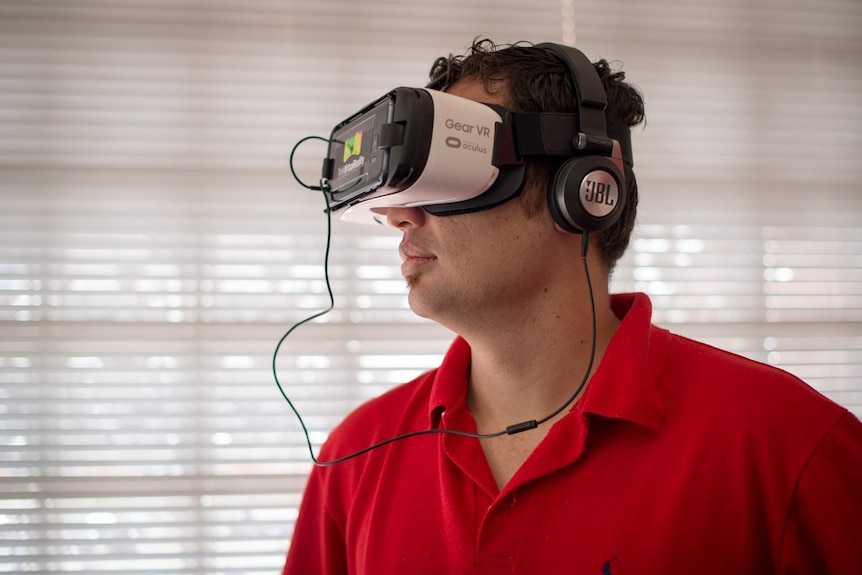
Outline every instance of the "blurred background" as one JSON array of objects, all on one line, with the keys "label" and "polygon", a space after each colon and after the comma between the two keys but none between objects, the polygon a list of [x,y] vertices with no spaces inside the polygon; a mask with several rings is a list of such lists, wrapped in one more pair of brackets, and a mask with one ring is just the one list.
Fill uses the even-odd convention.
[{"label": "blurred background", "polygon": [[[642,206],[633,244],[614,277],[613,291],[645,291],[652,296],[658,325],[788,370],[862,416],[862,81],[862,4],[856,0],[442,0],[432,1],[282,0],[0,0],[0,572],[177,573],[275,573],[283,562],[310,462],[299,426],[275,387],[271,371],[273,349],[286,328],[327,304],[322,265],[326,234],[322,197],[295,184],[287,166],[291,147],[304,135],[328,136],[334,124],[393,87],[422,85],[434,57],[463,51],[476,36],[506,41],[561,41],[621,65],[647,98],[647,126],[633,135]],[[316,447],[350,408],[438,364],[452,335],[408,311],[397,251],[399,233],[334,221],[331,270],[337,309],[289,338],[277,361],[279,376],[308,423]],[[309,182],[316,182],[325,144],[311,141],[297,152],[297,170]]]}]

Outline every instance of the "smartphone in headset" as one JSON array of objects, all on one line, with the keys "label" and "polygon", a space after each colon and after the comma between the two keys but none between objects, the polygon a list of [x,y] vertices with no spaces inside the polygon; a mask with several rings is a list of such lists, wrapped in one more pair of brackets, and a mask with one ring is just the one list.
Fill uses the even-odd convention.
[{"label": "smartphone in headset", "polygon": [[367,221],[369,216],[379,221],[374,209],[382,213],[387,206],[434,205],[463,201],[481,195],[496,181],[499,171],[493,160],[497,127],[503,120],[499,108],[442,92],[416,88],[396,88],[337,125],[333,130],[322,176],[331,210],[347,220],[360,219]]},{"label": "smartphone in headset", "polygon": [[337,125],[331,135],[324,173],[328,183],[331,205],[337,206],[362,196],[371,190],[377,189],[386,182],[388,174],[390,146],[380,147],[381,129],[391,122],[394,112],[394,100],[387,94]]}]

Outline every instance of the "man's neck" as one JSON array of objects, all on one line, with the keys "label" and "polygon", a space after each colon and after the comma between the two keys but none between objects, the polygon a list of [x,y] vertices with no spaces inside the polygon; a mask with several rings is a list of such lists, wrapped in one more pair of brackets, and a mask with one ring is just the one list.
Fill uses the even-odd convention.
[{"label": "man's neck", "polygon": [[[561,313],[559,309],[540,308],[532,311],[531,318],[516,318],[510,325],[512,329],[502,329],[498,326],[467,337],[472,349],[469,398],[470,405],[480,432],[495,431],[522,421],[542,418],[559,408],[575,391],[585,376],[589,365],[592,345],[592,318],[587,299],[585,304],[565,308],[569,313]],[[596,296],[596,339],[592,370],[596,369],[619,322],[610,309],[609,297],[605,291]]]}]

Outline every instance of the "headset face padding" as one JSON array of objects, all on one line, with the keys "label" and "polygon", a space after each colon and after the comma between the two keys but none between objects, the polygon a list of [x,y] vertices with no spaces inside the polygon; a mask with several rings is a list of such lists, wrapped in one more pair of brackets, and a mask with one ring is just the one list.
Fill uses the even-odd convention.
[{"label": "headset face padding", "polygon": [[[565,161],[550,180],[548,190],[548,204],[553,219],[562,229],[575,233],[604,230],[611,226],[620,218],[626,202],[625,178],[620,165],[609,157],[589,153],[575,156]],[[549,51],[565,63],[573,79],[576,95],[576,107],[579,119],[579,130],[588,137],[593,136],[608,139],[605,114],[606,98],[599,76],[592,64],[583,53],[572,47],[557,44],[545,43],[536,46]]]}]

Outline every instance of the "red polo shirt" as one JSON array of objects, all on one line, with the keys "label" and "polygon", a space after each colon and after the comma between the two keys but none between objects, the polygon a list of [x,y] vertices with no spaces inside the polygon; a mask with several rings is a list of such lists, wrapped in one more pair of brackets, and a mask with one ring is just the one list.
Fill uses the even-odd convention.
[{"label": "red polo shirt", "polygon": [[[333,467],[312,470],[284,569],[284,574],[539,574],[572,573],[588,575],[659,574],[668,575],[861,574],[862,565],[862,425],[857,418],[785,372],[669,333],[650,324],[651,304],[645,295],[615,295],[612,306],[622,321],[582,399],[560,420],[502,491],[498,490],[477,439],[448,435],[422,436],[400,441]],[[439,368],[360,407],[331,434],[320,459],[333,459],[399,434],[436,426],[471,431],[476,429],[466,403],[469,345],[457,338]]]}]

